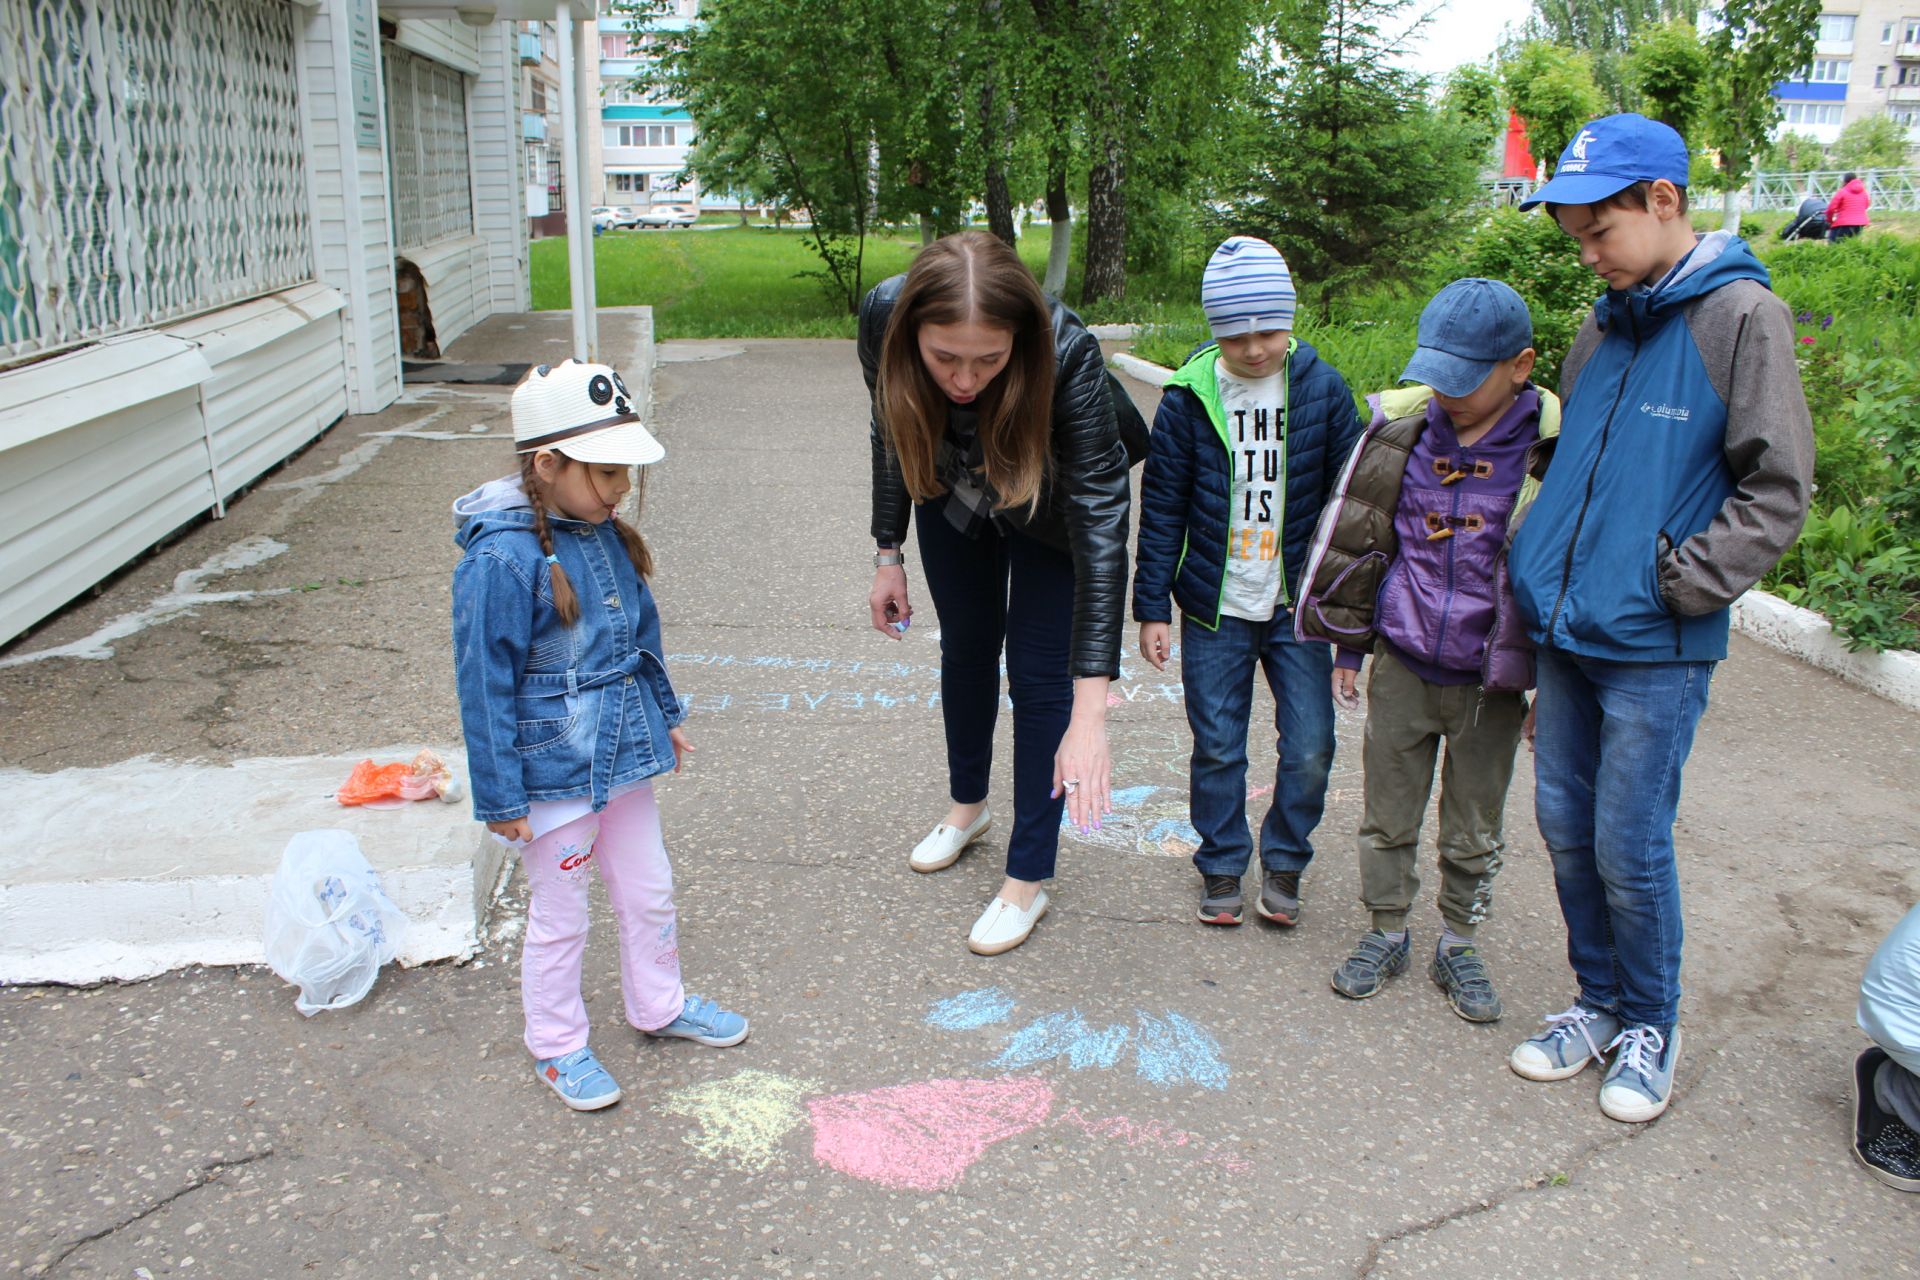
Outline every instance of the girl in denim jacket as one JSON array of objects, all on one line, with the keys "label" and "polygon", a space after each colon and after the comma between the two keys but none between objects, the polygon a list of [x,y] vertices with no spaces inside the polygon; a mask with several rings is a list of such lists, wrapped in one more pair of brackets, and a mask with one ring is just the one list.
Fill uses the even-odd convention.
[{"label": "girl in denim jacket", "polygon": [[536,369],[513,395],[510,415],[522,473],[484,485],[455,503],[456,542],[465,554],[454,574],[453,617],[457,683],[477,820],[519,849],[531,891],[521,973],[526,1042],[540,1078],[576,1111],[617,1103],[621,1091],[588,1046],[589,1027],[581,990],[589,870],[597,867],[619,922],[625,1016],[641,1032],[728,1047],[747,1038],[747,1019],[682,990],[671,879],[651,779],[676,769],[690,746],[679,725],[684,715],[661,662],[660,621],[647,581],[652,559],[643,538],[616,514],[631,486],[628,469],[660,461],[665,451],[638,420],[619,375],[607,366],[569,361]]}]

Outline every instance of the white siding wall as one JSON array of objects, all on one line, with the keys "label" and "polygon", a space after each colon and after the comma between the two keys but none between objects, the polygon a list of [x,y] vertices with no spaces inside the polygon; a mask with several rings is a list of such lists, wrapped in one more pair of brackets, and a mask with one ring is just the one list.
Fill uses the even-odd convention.
[{"label": "white siding wall", "polygon": [[488,290],[488,255],[486,242],[475,235],[438,241],[428,246],[406,251],[404,255],[419,267],[427,283],[427,297],[437,340],[443,353],[454,340],[494,310]]},{"label": "white siding wall", "polygon": [[528,238],[525,207],[526,149],[520,136],[520,67],[515,33],[509,24],[497,23],[480,32],[481,70],[468,99],[474,170],[475,231],[487,245],[487,287],[492,311],[521,311],[530,309]]},{"label": "white siding wall", "polygon": [[[404,19],[398,21],[395,42],[401,47],[459,70],[469,75],[478,75],[481,69],[480,48],[482,31],[457,20],[420,20]],[[499,24],[493,24],[487,31],[498,29]]]},{"label": "white siding wall", "polygon": [[351,100],[348,3],[368,3],[372,0],[326,0],[319,9],[309,12],[301,33],[298,62],[317,270],[320,278],[346,299],[347,409],[355,413],[377,412],[398,397],[401,385],[391,226],[385,159],[384,93],[379,148],[357,146]]}]

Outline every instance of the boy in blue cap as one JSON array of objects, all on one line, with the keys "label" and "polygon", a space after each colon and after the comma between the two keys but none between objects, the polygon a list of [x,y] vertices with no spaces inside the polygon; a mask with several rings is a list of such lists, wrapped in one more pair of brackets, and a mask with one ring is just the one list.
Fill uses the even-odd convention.
[{"label": "boy in blue cap", "polygon": [[1201,300],[1214,340],[1195,351],[1165,385],[1142,477],[1134,598],[1142,656],[1158,670],[1170,658],[1172,603],[1183,612],[1181,670],[1193,738],[1189,810],[1201,843],[1193,858],[1202,879],[1198,916],[1208,925],[1239,925],[1243,917],[1242,881],[1255,849],[1247,821],[1246,773],[1254,670],[1262,668],[1276,704],[1278,758],[1273,796],[1258,839],[1263,878],[1256,910],[1271,923],[1290,928],[1300,919],[1300,877],[1313,855],[1310,837],[1322,815],[1335,745],[1329,648],[1295,640],[1292,611],[1310,539],[1330,490],[1362,427],[1353,398],[1343,377],[1291,333],[1296,304],[1293,280],[1280,251],[1261,239],[1235,235],[1216,248],[1203,274]]},{"label": "boy in blue cap", "polygon": [[1506,569],[1508,533],[1535,487],[1529,466],[1559,427],[1559,401],[1530,382],[1535,358],[1529,309],[1513,288],[1494,280],[1470,277],[1449,283],[1423,308],[1415,351],[1401,378],[1419,385],[1371,395],[1372,421],[1346,466],[1315,536],[1296,624],[1297,636],[1336,644],[1333,696],[1342,707],[1356,707],[1355,683],[1365,655],[1373,655],[1364,750],[1364,815],[1358,838],[1361,891],[1371,924],[1331,979],[1334,990],[1355,1000],[1371,997],[1411,964],[1408,915],[1419,889],[1416,859],[1442,741],[1445,745],[1438,828],[1443,929],[1427,971],[1460,1017],[1477,1023],[1497,1020],[1503,1009],[1474,938],[1490,909],[1493,881],[1502,864],[1504,807],[1533,680],[1532,651],[1513,607]]},{"label": "boy in blue cap", "polygon": [[1677,132],[1642,116],[1626,113],[1589,122],[1563,152],[1554,177],[1521,206],[1544,205],[1607,286],[1562,365],[1563,428],[1551,468],[1511,548],[1510,567],[1517,607],[1537,648],[1536,813],[1552,859],[1579,998],[1510,1055],[1511,1069],[1530,1080],[1561,1080],[1616,1049],[1599,1093],[1602,1112],[1626,1123],[1652,1120],[1667,1108],[1681,1049],[1678,1019],[1683,924],[1672,834],[1683,770],[1715,663],[1726,656],[1730,605],[1775,563],[1799,534],[1811,491],[1814,437],[1795,362],[1790,310],[1768,289],[1769,275],[1742,240],[1725,230],[1696,237],[1687,216],[1688,150]]}]

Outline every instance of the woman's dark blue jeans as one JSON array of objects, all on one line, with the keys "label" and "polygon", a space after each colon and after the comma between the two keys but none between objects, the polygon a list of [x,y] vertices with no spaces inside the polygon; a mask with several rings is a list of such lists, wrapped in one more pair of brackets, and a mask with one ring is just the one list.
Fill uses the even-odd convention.
[{"label": "woman's dark blue jeans", "polygon": [[1036,882],[1054,875],[1064,798],[1052,797],[1054,758],[1070,719],[1073,693],[1069,663],[1074,587],[1071,557],[1023,534],[988,528],[978,539],[966,537],[952,526],[937,503],[915,505],[914,521],[925,578],[941,623],[941,695],[952,800],[961,804],[980,803],[988,796],[995,725],[999,708],[1001,655],[1004,648],[1014,726],[1014,820],[1007,847],[1007,875]]}]

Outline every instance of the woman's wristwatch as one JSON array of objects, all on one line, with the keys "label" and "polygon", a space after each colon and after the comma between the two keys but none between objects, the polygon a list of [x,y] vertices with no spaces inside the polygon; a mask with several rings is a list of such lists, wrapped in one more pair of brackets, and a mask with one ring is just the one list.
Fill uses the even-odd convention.
[{"label": "woman's wristwatch", "polygon": [[899,566],[904,565],[904,554],[899,548],[878,551],[873,559],[876,568]]}]

